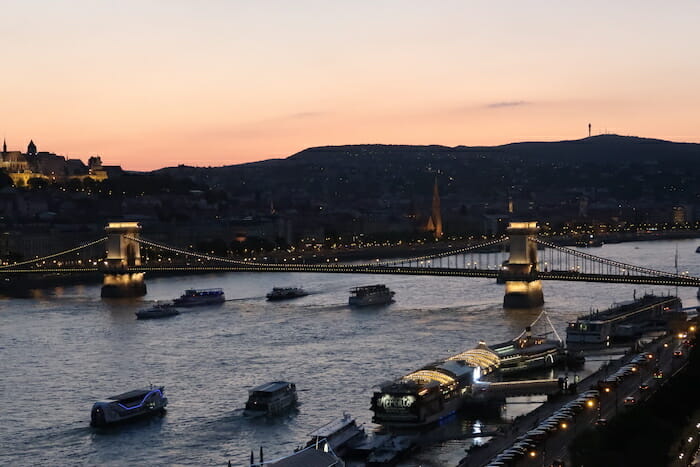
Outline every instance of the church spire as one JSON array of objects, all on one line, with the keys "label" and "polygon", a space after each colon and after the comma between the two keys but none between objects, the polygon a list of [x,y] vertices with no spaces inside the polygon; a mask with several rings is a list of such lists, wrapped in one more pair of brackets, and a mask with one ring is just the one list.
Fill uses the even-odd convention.
[{"label": "church spire", "polygon": [[441,214],[441,206],[438,188],[438,181],[436,175],[434,185],[432,203],[431,215],[426,226],[426,230],[433,232],[435,239],[439,239],[444,235],[443,230]]},{"label": "church spire", "polygon": [[1,152],[6,153],[7,153],[7,147],[5,137],[3,140],[3,151]]}]

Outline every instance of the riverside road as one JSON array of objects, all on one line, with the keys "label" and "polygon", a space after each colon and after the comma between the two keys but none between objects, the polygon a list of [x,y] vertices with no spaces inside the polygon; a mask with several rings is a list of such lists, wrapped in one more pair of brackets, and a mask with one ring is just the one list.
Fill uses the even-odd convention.
[{"label": "riverside road", "polygon": [[[674,356],[674,351],[681,346],[681,340],[675,335],[668,335],[647,345],[642,351],[652,354],[652,358],[638,366],[638,371],[627,376],[609,393],[601,392],[594,407],[587,407],[581,412],[573,416],[565,429],[559,429],[531,448],[520,460],[506,464],[521,467],[531,467],[550,466],[556,461],[563,461],[564,465],[568,465],[568,446],[580,431],[595,425],[598,420],[610,420],[633,404],[642,403],[686,365],[688,352],[684,350],[681,356]],[[565,395],[549,401],[512,424],[503,436],[495,438],[487,445],[482,448],[474,450],[460,462],[459,467],[479,467],[487,465],[500,453],[513,445],[518,437],[537,427],[539,422],[550,416],[568,402],[576,398],[579,394],[592,389],[598,389],[598,382],[613,374],[616,370],[629,362],[638,353],[631,353],[603,367],[580,382],[577,388],[578,394]],[[663,378],[653,378],[654,369],[661,369]],[[648,385],[648,389],[639,389],[643,385]],[[624,401],[631,396],[634,401]]]}]

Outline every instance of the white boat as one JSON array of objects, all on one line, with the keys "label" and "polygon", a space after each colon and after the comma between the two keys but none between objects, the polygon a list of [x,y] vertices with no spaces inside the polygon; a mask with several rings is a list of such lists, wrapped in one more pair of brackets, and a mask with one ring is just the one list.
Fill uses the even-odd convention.
[{"label": "white boat", "polygon": [[313,446],[317,449],[328,451],[326,444],[331,451],[342,457],[353,445],[365,439],[365,432],[363,428],[357,425],[355,419],[346,412],[342,418],[331,422],[315,430],[309,434],[311,438],[307,443],[307,447]]},{"label": "white boat", "polygon": [[225,296],[223,290],[220,288],[211,288],[209,289],[191,289],[185,290],[185,293],[180,297],[174,300],[174,305],[184,307],[217,304],[225,302]]},{"label": "white boat", "polygon": [[273,287],[272,291],[266,295],[267,300],[271,301],[275,301],[291,299],[306,296],[309,294],[303,288],[299,287]]},{"label": "white boat", "polygon": [[296,390],[295,384],[284,381],[274,381],[255,387],[249,391],[249,397],[245,407],[244,415],[249,416],[272,415],[276,415],[296,406],[298,400]]},{"label": "white boat", "polygon": [[172,303],[157,303],[149,308],[140,310],[135,313],[138,320],[147,319],[154,319],[161,318],[178,315],[179,312]]},{"label": "white boat", "polygon": [[107,398],[94,404],[91,413],[91,425],[99,427],[123,422],[146,416],[164,413],[168,401],[164,394],[164,386],[157,386],[148,388],[135,390]]},{"label": "white boat", "polygon": [[350,306],[362,306],[383,305],[393,303],[394,301],[393,297],[395,293],[382,284],[375,285],[356,287],[350,290],[351,295],[348,302]]}]

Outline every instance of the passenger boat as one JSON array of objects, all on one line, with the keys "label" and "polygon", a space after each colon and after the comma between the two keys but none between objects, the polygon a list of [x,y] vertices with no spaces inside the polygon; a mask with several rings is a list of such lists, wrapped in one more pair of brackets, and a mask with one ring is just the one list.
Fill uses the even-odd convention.
[{"label": "passenger boat", "polygon": [[[562,341],[544,310],[537,319],[518,336],[510,341],[488,346],[488,348],[500,358],[499,371],[505,373],[552,367],[563,361],[566,357],[566,350]],[[535,325],[541,318],[545,319],[551,331],[533,335],[532,330]],[[550,334],[554,336],[554,339],[550,338]]]},{"label": "passenger boat", "polygon": [[636,337],[647,331],[657,329],[667,323],[682,307],[680,298],[673,296],[658,296],[647,294],[641,298],[615,305],[608,309],[601,312],[594,312],[578,317],[576,321],[568,324],[566,340],[567,344],[608,344],[614,340],[622,340]]},{"label": "passenger boat", "polygon": [[157,303],[149,308],[140,310],[135,313],[137,318],[141,320],[146,319],[154,319],[161,318],[178,315],[179,312],[172,303]]},{"label": "passenger boat", "polygon": [[352,306],[363,306],[382,305],[389,304],[394,302],[393,297],[395,293],[382,284],[375,285],[356,287],[350,290],[349,305]]},{"label": "passenger boat", "polygon": [[191,289],[185,290],[185,293],[180,297],[174,300],[174,305],[185,307],[217,304],[225,302],[225,296],[223,290],[220,288],[211,288],[209,289]]},{"label": "passenger boat", "polygon": [[249,391],[249,397],[245,407],[244,415],[249,416],[272,415],[276,415],[296,406],[298,400],[296,390],[295,384],[283,381],[274,381],[257,386]]},{"label": "passenger boat", "polygon": [[546,334],[533,336],[531,327],[547,314],[543,312],[524,332],[510,341],[490,346],[481,341],[477,347],[426,366],[414,372],[390,382],[382,384],[379,391],[375,392],[372,399],[371,408],[374,413],[373,422],[386,425],[417,426],[429,424],[436,422],[461,409],[470,399],[482,378],[492,378],[497,374],[551,367],[562,361],[567,354],[553,327],[546,317],[557,339],[549,339]]},{"label": "passenger boat", "polygon": [[267,300],[271,301],[275,301],[291,299],[306,296],[309,294],[303,288],[297,287],[273,287],[272,291],[266,295]]},{"label": "passenger boat", "polygon": [[364,429],[356,424],[355,419],[345,412],[342,418],[329,423],[315,430],[309,434],[311,438],[306,445],[306,447],[314,446],[317,449],[326,450],[326,444],[330,450],[340,456],[344,456],[347,451],[352,447],[354,443],[364,440],[366,435]]},{"label": "passenger boat", "polygon": [[91,426],[100,427],[123,422],[146,416],[164,413],[168,401],[164,394],[164,387],[160,386],[134,390],[99,401],[94,404],[91,413]]}]

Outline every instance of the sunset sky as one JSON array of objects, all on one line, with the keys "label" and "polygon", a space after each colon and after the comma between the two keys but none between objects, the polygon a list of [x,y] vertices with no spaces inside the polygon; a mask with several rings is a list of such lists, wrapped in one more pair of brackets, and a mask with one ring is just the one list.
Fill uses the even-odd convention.
[{"label": "sunset sky", "polygon": [[586,136],[589,121],[595,134],[604,132],[700,143],[700,4],[697,0],[651,1],[515,1],[249,0],[131,0],[107,1],[3,0],[2,9],[3,32],[0,129],[10,148],[24,150],[31,137],[40,149],[83,159],[99,153],[105,164],[120,164],[126,169],[147,170],[180,164],[214,166],[287,156],[310,146],[369,143],[467,145],[492,145],[518,141],[576,139]]}]

